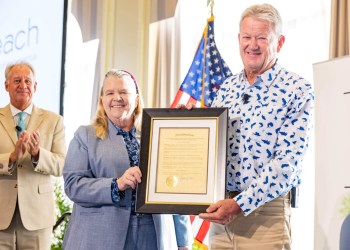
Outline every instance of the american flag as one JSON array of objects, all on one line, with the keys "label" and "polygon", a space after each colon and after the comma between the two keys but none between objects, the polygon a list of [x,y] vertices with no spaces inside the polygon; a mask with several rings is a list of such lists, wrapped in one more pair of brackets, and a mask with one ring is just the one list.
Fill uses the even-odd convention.
[{"label": "american flag", "polygon": [[[179,89],[171,106],[174,108],[178,104],[194,103],[198,107],[211,107],[212,102],[225,79],[232,74],[228,66],[222,58],[216,46],[214,35],[214,16],[212,16],[207,20],[207,24],[203,32],[203,34],[191,66],[184,80]],[[201,219],[197,216],[190,216],[194,238],[193,249],[201,249],[205,250],[208,249],[208,234],[210,223]]]},{"label": "american flag", "polygon": [[232,74],[228,66],[222,58],[216,46],[214,35],[214,16],[207,19],[207,24],[203,32],[203,35],[200,42],[194,57],[192,64],[171,105],[171,107],[176,107],[177,104],[195,103],[199,107],[210,107],[212,102],[224,80]]}]

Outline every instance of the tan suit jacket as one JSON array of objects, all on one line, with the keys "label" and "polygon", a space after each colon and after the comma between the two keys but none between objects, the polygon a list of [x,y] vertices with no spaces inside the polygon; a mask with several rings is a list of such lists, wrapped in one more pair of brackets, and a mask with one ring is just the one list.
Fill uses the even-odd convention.
[{"label": "tan suit jacket", "polygon": [[30,133],[37,129],[40,131],[40,149],[38,165],[34,168],[32,163],[30,154],[26,152],[22,159],[18,160],[12,175],[8,170],[8,166],[10,154],[14,149],[17,138],[14,121],[10,109],[10,104],[5,107],[0,109],[0,207],[0,230],[7,229],[11,222],[18,198],[18,203],[22,221],[25,228],[29,230],[36,230],[51,227],[55,224],[55,210],[53,186],[51,176],[61,176],[63,169],[66,150],[63,118],[55,113],[33,106],[32,113],[26,130]]}]

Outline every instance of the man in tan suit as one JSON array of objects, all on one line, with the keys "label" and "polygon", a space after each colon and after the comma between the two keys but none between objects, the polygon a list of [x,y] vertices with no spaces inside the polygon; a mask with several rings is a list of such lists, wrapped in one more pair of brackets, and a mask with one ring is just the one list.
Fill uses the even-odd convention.
[{"label": "man in tan suit", "polygon": [[64,126],[62,117],[52,112],[36,107],[31,101],[36,90],[37,84],[35,80],[35,73],[33,68],[27,61],[14,64],[8,65],[5,71],[5,86],[10,98],[10,104],[0,109],[0,200],[0,250],[28,249],[43,250],[50,249],[52,227],[55,222],[53,187],[51,176],[61,176],[63,168],[66,150]]}]

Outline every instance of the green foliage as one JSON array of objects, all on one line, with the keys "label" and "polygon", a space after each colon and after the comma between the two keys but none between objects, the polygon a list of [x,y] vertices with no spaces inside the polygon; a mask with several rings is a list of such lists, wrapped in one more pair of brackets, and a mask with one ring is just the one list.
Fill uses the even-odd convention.
[{"label": "green foliage", "polygon": [[[61,179],[57,179],[56,178],[54,191],[56,203],[56,222],[64,213],[69,212],[72,210],[72,203],[65,194],[63,188],[62,180]],[[51,250],[60,250],[64,249],[62,247],[64,235],[65,232],[68,224],[68,220],[66,219],[54,230],[53,234],[53,238],[54,236],[51,246]]]},{"label": "green foliage", "polygon": [[342,207],[340,211],[341,215],[345,218],[349,213],[350,215],[350,196],[346,196],[346,198],[345,196],[342,202]]}]

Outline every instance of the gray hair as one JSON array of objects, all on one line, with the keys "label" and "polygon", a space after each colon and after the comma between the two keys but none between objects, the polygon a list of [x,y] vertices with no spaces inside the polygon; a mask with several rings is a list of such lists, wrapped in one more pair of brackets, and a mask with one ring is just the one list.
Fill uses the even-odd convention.
[{"label": "gray hair", "polygon": [[266,21],[270,23],[274,29],[275,34],[276,34],[278,38],[282,33],[282,19],[277,9],[271,5],[266,3],[264,4],[259,4],[253,5],[244,10],[241,16],[240,23],[239,22],[240,27],[243,20],[248,17],[252,17],[256,18],[260,20]]},{"label": "gray hair", "polygon": [[35,71],[33,65],[26,61],[16,61],[18,62],[8,64],[5,69],[5,79],[8,80],[9,74],[12,69],[16,66],[20,65],[24,65],[26,66],[32,71],[34,79],[35,79]]}]

